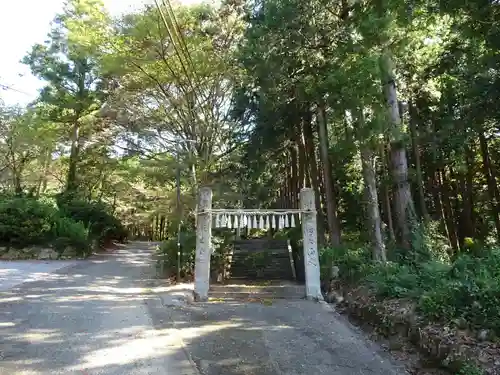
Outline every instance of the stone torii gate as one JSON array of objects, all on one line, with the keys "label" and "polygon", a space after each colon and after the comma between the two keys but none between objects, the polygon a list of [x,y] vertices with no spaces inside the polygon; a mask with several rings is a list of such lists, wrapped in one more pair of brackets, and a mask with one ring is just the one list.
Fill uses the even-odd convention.
[{"label": "stone torii gate", "polygon": [[[305,265],[306,299],[323,301],[320,284],[320,270],[317,243],[317,224],[314,191],[310,188],[303,188],[300,193],[300,209],[272,210],[256,210],[212,209],[212,189],[205,187],[199,190],[196,232],[196,248],[194,294],[195,301],[207,301],[210,281],[210,260],[213,249],[211,235],[213,215],[216,214],[216,225],[231,228],[246,225],[252,228],[252,218],[254,223],[253,227],[268,228],[282,228],[286,226],[290,226],[288,218],[291,217],[291,222],[295,222],[293,218],[297,215],[302,224],[304,259]],[[275,222],[278,216],[278,223]],[[232,220],[234,217],[234,225]]]}]

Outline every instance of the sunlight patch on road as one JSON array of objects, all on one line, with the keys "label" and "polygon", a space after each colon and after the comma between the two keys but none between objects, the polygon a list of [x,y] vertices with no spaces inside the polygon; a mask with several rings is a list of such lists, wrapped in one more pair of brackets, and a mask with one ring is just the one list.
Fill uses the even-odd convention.
[{"label": "sunlight patch on road", "polygon": [[178,330],[179,333],[183,338],[188,340],[197,338],[201,336],[207,335],[222,330],[241,327],[241,324],[236,324],[225,321],[222,321],[211,324],[204,325],[200,327],[194,327],[190,328],[184,327]]},{"label": "sunlight patch on road", "polygon": [[[133,363],[140,363],[150,359],[159,358],[169,354],[178,349],[177,346],[168,346],[168,338],[162,336],[153,331],[149,330],[140,334],[141,337],[130,337],[124,342],[114,346],[105,348],[101,348],[84,356],[80,363],[67,369],[67,371],[81,371],[82,368],[90,369],[95,368],[106,368],[107,366],[122,365]],[[116,336],[121,336],[123,332],[121,330],[116,333]]]},{"label": "sunlight patch on road", "polygon": [[21,301],[24,299],[21,297],[8,297],[4,298],[0,298],[0,303],[4,303],[17,302]]},{"label": "sunlight patch on road", "polygon": [[32,329],[22,334],[13,335],[9,336],[10,341],[11,340],[21,341],[20,342],[24,341],[32,343],[45,343],[43,344],[52,343],[59,343],[63,341],[59,331],[55,330]]}]

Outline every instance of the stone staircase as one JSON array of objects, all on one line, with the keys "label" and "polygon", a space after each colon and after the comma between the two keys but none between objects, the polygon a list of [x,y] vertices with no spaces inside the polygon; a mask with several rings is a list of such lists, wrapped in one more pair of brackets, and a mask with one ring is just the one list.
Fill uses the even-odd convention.
[{"label": "stone staircase", "polygon": [[305,286],[297,284],[293,260],[289,245],[287,241],[271,239],[252,239],[250,240],[238,240],[234,242],[234,248],[230,257],[229,278],[221,284],[211,284],[209,292],[209,298],[216,299],[300,299],[305,298]]},{"label": "stone staircase", "polygon": [[209,295],[210,299],[240,300],[256,298],[259,299],[301,299],[305,298],[306,293],[304,285],[300,285],[296,283],[280,281],[268,282],[245,282],[232,282],[225,284],[214,284],[210,286]]},{"label": "stone staircase", "polygon": [[258,239],[253,239],[249,240],[238,240],[234,242],[234,247],[230,261],[230,267],[229,272],[231,280],[295,280],[295,271],[289,248],[287,241],[280,240]]}]

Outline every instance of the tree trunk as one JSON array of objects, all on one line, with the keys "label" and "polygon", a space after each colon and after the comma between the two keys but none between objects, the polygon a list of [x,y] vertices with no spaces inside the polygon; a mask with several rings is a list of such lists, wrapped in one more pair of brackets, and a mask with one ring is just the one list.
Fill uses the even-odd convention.
[{"label": "tree trunk", "polygon": [[335,247],[340,246],[341,240],[341,234],[337,214],[337,204],[332,176],[331,165],[329,155],[329,145],[325,111],[324,105],[319,105],[317,111],[317,123],[319,138],[320,155],[322,160],[325,189],[326,207],[329,232],[331,244]]},{"label": "tree trunk", "polygon": [[299,165],[300,167],[299,172],[301,187],[312,187],[310,168],[308,167],[309,163],[306,147],[306,144],[304,131],[303,120],[300,125],[300,133],[298,138],[299,154]]},{"label": "tree trunk", "polygon": [[291,208],[298,208],[299,184],[299,180],[300,180],[299,176],[298,155],[297,148],[295,144],[290,147],[291,165]]},{"label": "tree trunk", "polygon": [[492,218],[495,224],[497,235],[498,240],[500,241],[500,220],[499,216],[500,212],[500,208],[497,201],[496,182],[492,174],[491,169],[491,162],[489,154],[488,143],[483,131],[479,132],[480,147],[482,159],[483,173],[485,177],[487,184],[492,214]]},{"label": "tree trunk", "polygon": [[379,207],[376,182],[375,161],[374,153],[367,145],[362,145],[360,149],[363,177],[366,191],[367,199],[368,227],[372,244],[372,255],[374,260],[377,261],[386,262],[387,259],[385,246],[382,235],[381,228],[381,219]]},{"label": "tree trunk", "polygon": [[315,202],[318,212],[318,240],[321,245],[325,243],[324,218],[321,207],[318,172],[316,159],[315,155],[315,151],[313,133],[311,124],[312,118],[309,108],[306,107],[303,119],[303,132],[307,164],[306,172],[308,169],[312,187],[315,193]]},{"label": "tree trunk", "polygon": [[390,197],[390,190],[387,182],[388,178],[388,163],[387,152],[383,143],[380,147],[380,159],[382,160],[381,167],[381,174],[382,178],[381,189],[381,198],[382,212],[386,215],[387,230],[387,234],[391,242],[395,243],[396,239],[394,230],[392,209]]},{"label": "tree trunk", "polygon": [[454,215],[451,203],[450,194],[450,185],[447,179],[446,174],[444,169],[440,169],[438,172],[438,176],[440,184],[441,190],[441,198],[443,213],[450,243],[451,246],[455,251],[458,250],[458,241],[456,232]]},{"label": "tree trunk", "polygon": [[460,239],[462,244],[465,237],[475,238],[475,225],[474,202],[474,155],[473,142],[468,141],[466,145],[465,154],[465,160],[467,167],[466,175],[461,180],[461,187],[463,200],[461,234],[463,234]]},{"label": "tree trunk", "polygon": [[409,102],[409,122],[411,135],[412,145],[412,149],[415,160],[416,181],[419,200],[419,205],[422,217],[425,223],[429,221],[429,217],[425,199],[424,187],[422,170],[421,165],[421,160],[419,147],[418,138],[415,115],[415,108],[411,99]]},{"label": "tree trunk", "polygon": [[391,57],[388,53],[384,53],[380,59],[380,65],[383,89],[393,130],[400,134],[391,140],[391,169],[394,186],[394,201],[398,241],[403,248],[409,250],[411,246],[410,239],[410,224],[411,216],[414,212],[411,191],[408,181],[408,169],[406,151],[403,139],[403,131],[400,119],[394,73],[392,68],[393,64]]}]

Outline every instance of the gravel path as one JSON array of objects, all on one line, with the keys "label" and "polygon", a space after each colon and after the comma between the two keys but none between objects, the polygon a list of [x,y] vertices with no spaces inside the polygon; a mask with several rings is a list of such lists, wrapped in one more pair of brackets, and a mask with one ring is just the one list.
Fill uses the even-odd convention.
[{"label": "gravel path", "polygon": [[226,302],[222,303],[182,304],[182,295],[190,288],[162,288],[159,281],[152,280],[151,245],[137,242],[112,254],[99,256],[55,272],[48,279],[27,282],[7,291],[0,292],[0,375],[47,375],[51,374],[106,375],[305,375],[328,374],[335,375],[374,374],[387,375],[406,374],[373,345],[369,343],[341,317],[324,305],[306,301],[275,301],[271,304]]}]

